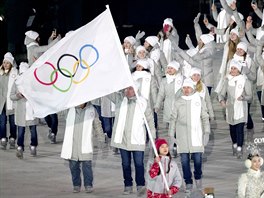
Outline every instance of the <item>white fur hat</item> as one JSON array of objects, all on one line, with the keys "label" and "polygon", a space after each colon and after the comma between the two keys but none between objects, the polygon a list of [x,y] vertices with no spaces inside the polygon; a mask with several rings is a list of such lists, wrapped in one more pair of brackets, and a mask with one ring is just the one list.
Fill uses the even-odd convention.
[{"label": "white fur hat", "polygon": [[191,78],[188,78],[184,79],[182,86],[183,87],[192,87],[190,88],[194,89],[194,83],[192,79]]},{"label": "white fur hat", "polygon": [[204,44],[206,44],[214,40],[214,36],[211,34],[202,34],[200,37],[200,38]]},{"label": "white fur hat", "polygon": [[236,67],[241,73],[242,65],[240,62],[233,59],[230,61],[230,68],[232,67]]},{"label": "white fur hat", "polygon": [[144,40],[147,41],[152,47],[155,46],[158,42],[158,37],[156,36],[149,36]]},{"label": "white fur hat", "polygon": [[137,47],[136,50],[136,55],[138,55],[139,51],[145,51],[146,53],[146,50],[144,46],[141,45]]},{"label": "white fur hat", "polygon": [[4,57],[3,61],[7,61],[11,63],[13,66],[14,62],[14,58],[13,55],[9,52],[7,52],[4,56]]},{"label": "white fur hat", "polygon": [[[240,19],[243,20],[244,18],[244,16],[240,13],[238,13]],[[235,18],[232,14],[231,19],[236,22]]]},{"label": "white fur hat", "polygon": [[238,43],[238,44],[236,48],[238,49],[239,48],[245,51],[246,52],[247,52],[247,48],[248,48],[247,44],[243,42],[242,42]]},{"label": "white fur hat", "polygon": [[36,40],[39,36],[39,34],[37,32],[30,30],[26,32],[25,35],[30,38],[34,40]]},{"label": "white fur hat", "polygon": [[24,62],[21,62],[19,66],[19,74],[21,74],[25,72],[29,67],[28,63]]},{"label": "white fur hat", "polygon": [[192,67],[190,71],[190,77],[194,74],[200,74],[201,76],[201,70],[200,69],[196,67]]},{"label": "white fur hat", "polygon": [[135,66],[139,65],[143,67],[145,69],[149,69],[150,66],[148,61],[146,60],[139,59],[138,61],[137,59]]},{"label": "white fur hat", "polygon": [[166,24],[171,26],[172,28],[173,26],[173,20],[170,18],[166,18],[163,23],[163,28]]},{"label": "white fur hat", "polygon": [[231,33],[233,33],[237,35],[238,36],[239,36],[239,32],[237,28],[233,28],[230,32]]},{"label": "white fur hat", "polygon": [[128,36],[123,40],[129,42],[132,46],[136,43],[136,39],[132,36]]},{"label": "white fur hat", "polygon": [[180,64],[176,61],[171,61],[167,66],[167,67],[171,67],[177,70],[178,71],[180,67]]}]

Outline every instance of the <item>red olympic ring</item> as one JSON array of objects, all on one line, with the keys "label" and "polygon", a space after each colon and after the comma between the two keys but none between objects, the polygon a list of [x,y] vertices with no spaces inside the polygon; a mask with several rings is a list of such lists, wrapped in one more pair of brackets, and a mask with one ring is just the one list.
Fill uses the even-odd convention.
[{"label": "red olympic ring", "polygon": [[[34,71],[34,75],[36,79],[40,84],[47,85],[52,85],[56,82],[58,77],[58,73],[56,72],[54,80],[49,83],[44,82],[40,80],[37,76],[37,69],[38,69],[37,67]],[[55,72],[56,68],[51,64],[52,63],[46,62],[43,64],[47,64],[51,66],[54,70]]]}]

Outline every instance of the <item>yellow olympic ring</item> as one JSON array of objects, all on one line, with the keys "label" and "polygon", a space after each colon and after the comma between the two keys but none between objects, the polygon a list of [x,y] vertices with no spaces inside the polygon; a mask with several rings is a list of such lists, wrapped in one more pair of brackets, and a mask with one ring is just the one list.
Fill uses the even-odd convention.
[{"label": "yellow olympic ring", "polygon": [[[86,67],[87,68],[87,72],[85,76],[83,77],[84,78],[79,81],[77,81],[73,80],[74,85],[75,84],[79,84],[85,80],[88,76],[90,72],[90,66],[85,62],[87,61],[83,60],[82,61]],[[81,62],[79,60],[75,62],[73,70],[75,71],[73,73],[77,72],[76,71],[76,69],[77,65]]]}]

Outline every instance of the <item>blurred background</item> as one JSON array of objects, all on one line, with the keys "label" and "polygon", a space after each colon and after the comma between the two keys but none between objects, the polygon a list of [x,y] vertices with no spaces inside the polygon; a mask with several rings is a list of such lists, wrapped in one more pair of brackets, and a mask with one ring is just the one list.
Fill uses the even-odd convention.
[{"label": "blurred background", "polygon": [[[168,0],[164,1],[158,0],[124,0],[120,1],[114,0],[0,0],[0,52],[1,58],[8,50],[14,55],[18,62],[25,57],[26,49],[24,45],[24,33],[28,30],[32,30],[37,31],[40,35],[41,41],[41,45],[47,44],[48,38],[54,28],[63,36],[70,30],[74,30],[86,24],[106,9],[105,5],[109,5],[121,42],[126,36],[131,35],[135,36],[138,30],[145,31],[147,36],[152,35],[157,35],[158,31],[162,28],[163,20],[168,17],[173,19],[173,22],[180,36],[180,47],[186,48],[184,42],[186,34],[190,35],[193,41],[195,40],[193,21],[198,12],[202,13],[200,20],[200,24],[205,34],[209,31],[203,25],[203,13],[207,16],[209,20],[212,24],[216,25],[211,15],[211,5],[214,2],[220,12],[221,5],[218,0]],[[246,18],[249,14],[253,16],[255,27],[261,22],[254,14],[250,4],[252,0],[237,0],[237,5],[238,9]],[[264,1],[258,0],[259,7],[262,7]]]}]

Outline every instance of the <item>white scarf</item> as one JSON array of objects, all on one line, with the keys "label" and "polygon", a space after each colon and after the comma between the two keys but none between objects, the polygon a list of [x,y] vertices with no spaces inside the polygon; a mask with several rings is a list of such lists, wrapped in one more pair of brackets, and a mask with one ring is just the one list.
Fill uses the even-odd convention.
[{"label": "white scarf", "polygon": [[[145,98],[141,97],[140,96],[137,100],[136,98],[136,104],[132,122],[131,137],[131,144],[136,144],[143,145],[145,144],[145,140],[144,136],[145,132],[144,127],[144,123],[143,116],[141,112],[145,112],[145,111],[147,107],[147,102]],[[114,142],[120,144],[121,144],[123,139],[126,121],[128,108],[128,101],[127,97],[124,97],[124,98],[121,105],[116,128],[116,133],[114,138]]]},{"label": "white scarf", "polygon": [[200,120],[201,120],[200,115],[201,117],[201,99],[198,93],[197,92],[190,96],[180,96],[185,100],[191,100],[191,130],[192,146],[202,146],[203,141],[202,139],[203,135],[202,128]]},{"label": "white scarf", "polygon": [[241,96],[243,92],[246,80],[246,77],[244,75],[240,75],[233,77],[235,76],[228,75],[228,77],[227,77],[229,81],[228,80],[228,85],[231,86],[235,86],[235,93],[234,110],[234,119],[237,120],[238,120],[244,117],[243,105],[243,101],[240,101],[236,99]]},{"label": "white scarf", "polygon": [[217,85],[215,89],[216,94],[217,93],[221,93],[220,92],[223,86],[225,75],[226,77],[227,71],[227,61],[229,48],[228,44],[228,40],[225,44],[222,58],[221,66],[219,70],[220,78],[220,80]]},{"label": "white scarf", "polygon": [[[88,107],[86,107],[85,112],[83,123],[82,140],[81,145],[82,143],[82,153],[87,154],[87,153],[91,153],[93,152],[92,143],[92,135],[93,121],[95,117],[95,111],[92,105]],[[76,111],[75,108],[71,108],[68,113],[66,120],[66,126],[63,144],[62,147],[61,157],[65,159],[71,159],[72,154],[73,142],[73,137],[75,122]]]},{"label": "white scarf", "polygon": [[172,75],[166,74],[167,84],[169,84],[174,81],[174,92],[176,93],[182,86],[183,80],[183,76],[179,73],[175,75]]},{"label": "white scarf", "polygon": [[7,95],[6,104],[6,109],[9,110],[13,110],[13,103],[11,99],[10,100],[10,95],[12,87],[17,76],[18,72],[19,71],[15,68],[13,66],[9,74],[8,85]]},{"label": "white scarf", "polygon": [[149,98],[150,88],[151,78],[151,74],[149,72],[143,71],[137,71],[133,72],[132,76],[135,83],[136,87],[137,90],[136,91],[140,88],[140,82],[137,80],[142,79],[141,89],[140,91],[140,95],[144,97],[148,100]]},{"label": "white scarf", "polygon": [[172,61],[171,52],[171,41],[169,39],[165,39],[163,43],[163,51],[166,59],[168,63]]}]

